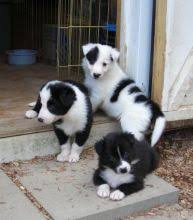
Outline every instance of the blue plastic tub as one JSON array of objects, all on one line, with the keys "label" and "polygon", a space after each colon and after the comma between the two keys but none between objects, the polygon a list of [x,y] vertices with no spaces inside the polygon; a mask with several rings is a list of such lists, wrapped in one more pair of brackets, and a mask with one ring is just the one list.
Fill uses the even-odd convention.
[{"label": "blue plastic tub", "polygon": [[8,59],[8,63],[12,65],[28,65],[36,63],[37,50],[36,52],[36,50],[20,49],[16,49],[18,50],[13,50],[7,51]]}]

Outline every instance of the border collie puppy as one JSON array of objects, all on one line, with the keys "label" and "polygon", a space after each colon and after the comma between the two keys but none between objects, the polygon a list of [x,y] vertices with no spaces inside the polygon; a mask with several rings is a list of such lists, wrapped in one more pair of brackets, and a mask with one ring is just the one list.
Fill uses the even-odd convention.
[{"label": "border collie puppy", "polygon": [[109,116],[119,119],[121,124],[122,130],[133,134],[137,140],[142,140],[146,131],[150,126],[152,122],[155,123],[154,128],[151,139],[151,145],[154,146],[157,142],[163,132],[165,125],[165,118],[162,112],[157,104],[147,98],[142,92],[136,85],[134,81],[128,78],[127,74],[121,69],[117,62],[119,56],[119,52],[115,49],[108,45],[94,44],[90,43],[83,46],[83,50],[84,56],[82,64],[85,74],[85,80],[84,84],[89,90],[93,111],[94,112],[99,108],[106,112]]},{"label": "border collie puppy", "polygon": [[95,144],[95,149],[99,157],[99,161],[98,168],[94,174],[93,181],[96,186],[98,186],[97,193],[98,196],[103,198],[108,197],[113,200],[119,200],[123,199],[127,195],[131,194],[143,189],[144,185],[144,179],[146,175],[150,173],[157,168],[158,164],[158,156],[154,149],[144,140],[140,142],[136,140],[132,134],[124,133],[111,133]]},{"label": "border collie puppy", "polygon": [[[89,97],[86,88],[82,85],[78,83],[71,81],[51,81],[42,86],[39,93],[38,99],[33,109],[26,112],[26,118],[33,118],[38,116],[38,121],[42,122],[46,124],[53,124],[54,130],[57,137],[61,146],[61,153],[57,156],[57,160],[61,162],[66,161],[73,162],[77,162],[83,149],[83,146],[88,138],[90,132],[92,121],[92,109]],[[70,136],[75,136],[75,140],[71,147],[70,140]]]}]

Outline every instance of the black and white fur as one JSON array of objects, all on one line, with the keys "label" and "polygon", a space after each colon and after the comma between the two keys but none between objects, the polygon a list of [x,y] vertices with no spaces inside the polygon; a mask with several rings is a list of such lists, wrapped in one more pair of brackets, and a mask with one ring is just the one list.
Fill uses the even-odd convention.
[{"label": "black and white fur", "polygon": [[98,186],[97,191],[97,195],[102,198],[109,197],[113,200],[121,200],[126,196],[130,194],[134,193],[144,188],[144,179],[146,175],[150,173],[157,168],[159,162],[157,153],[155,151],[145,140],[141,141],[137,141],[132,134],[124,133],[111,133],[95,144],[95,149],[99,157],[98,169],[94,172],[93,180],[95,185]]},{"label": "black and white fur", "polygon": [[[84,86],[78,83],[71,81],[59,81],[51,81],[42,86],[39,93],[38,99],[33,109],[26,112],[26,118],[33,118],[38,116],[38,120],[46,124],[53,124],[54,130],[57,137],[59,141],[61,148],[61,153],[57,156],[57,160],[61,162],[66,161],[73,162],[77,162],[83,149],[85,143],[88,138],[90,132],[92,121],[92,109],[90,101],[87,90]],[[74,141],[71,147],[70,138],[70,137],[74,136]],[[34,103],[30,103],[31,107]]]},{"label": "black and white fur", "polygon": [[110,116],[119,119],[121,124],[122,130],[133,134],[137,140],[142,140],[146,131],[150,126],[153,121],[154,124],[154,128],[151,139],[151,145],[154,146],[157,142],[163,132],[165,125],[165,118],[162,112],[157,104],[147,98],[142,92],[136,85],[134,81],[128,78],[127,74],[122,70],[117,62],[119,56],[119,52],[115,49],[110,46],[90,43],[83,46],[83,52],[85,56],[83,59],[82,65],[85,73],[85,80],[84,85],[89,89],[92,106],[94,113],[99,107],[103,110]]}]

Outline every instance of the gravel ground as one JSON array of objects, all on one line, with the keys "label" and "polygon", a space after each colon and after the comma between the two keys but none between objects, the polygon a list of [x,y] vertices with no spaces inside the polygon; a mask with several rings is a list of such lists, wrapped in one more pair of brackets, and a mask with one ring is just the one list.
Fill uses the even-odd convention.
[{"label": "gravel ground", "polygon": [[188,210],[182,207],[177,204],[170,206],[162,206],[154,208],[145,213],[139,214],[136,216],[130,216],[121,220],[193,220],[193,210]]},{"label": "gravel ground", "polygon": [[155,173],[173,185],[180,189],[179,204],[184,208],[189,209],[193,209],[193,128],[189,129],[186,129],[165,134],[158,146],[158,148],[160,155],[160,167]]}]

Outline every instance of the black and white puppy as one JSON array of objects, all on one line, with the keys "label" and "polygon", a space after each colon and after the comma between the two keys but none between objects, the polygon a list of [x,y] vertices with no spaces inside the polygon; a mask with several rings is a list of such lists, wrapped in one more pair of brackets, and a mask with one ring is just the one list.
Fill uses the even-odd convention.
[{"label": "black and white puppy", "polygon": [[85,74],[85,79],[84,84],[89,90],[89,91],[93,112],[100,108],[110,116],[120,120],[121,127],[124,132],[128,132],[133,134],[137,140],[142,140],[144,137],[147,130],[153,122],[154,126],[151,138],[151,146],[154,146],[158,141],[163,132],[165,125],[165,119],[164,115],[157,104],[147,98],[133,80],[129,79],[127,74],[122,70],[118,63],[119,53],[116,49],[108,45],[94,44],[90,43],[83,46],[84,57],[82,63]]},{"label": "black and white puppy", "polygon": [[141,141],[137,141],[132,134],[126,133],[111,133],[95,144],[95,149],[99,157],[98,169],[95,171],[93,179],[95,185],[98,186],[97,193],[98,196],[103,198],[108,197],[112,200],[119,200],[123,199],[127,195],[131,194],[143,189],[144,185],[144,179],[146,175],[150,173],[157,168],[159,160],[156,152],[145,140]]},{"label": "black and white puppy", "polygon": [[[59,81],[51,81],[42,86],[39,93],[38,99],[33,109],[26,112],[26,118],[33,118],[38,116],[38,120],[46,124],[53,124],[54,130],[57,137],[61,146],[61,153],[57,156],[57,160],[61,162],[66,161],[73,162],[77,162],[83,149],[85,143],[88,138],[90,132],[92,121],[92,109],[90,101],[87,90],[84,86],[78,83],[71,81]],[[75,136],[74,142],[71,147],[70,140],[70,136]]]}]

